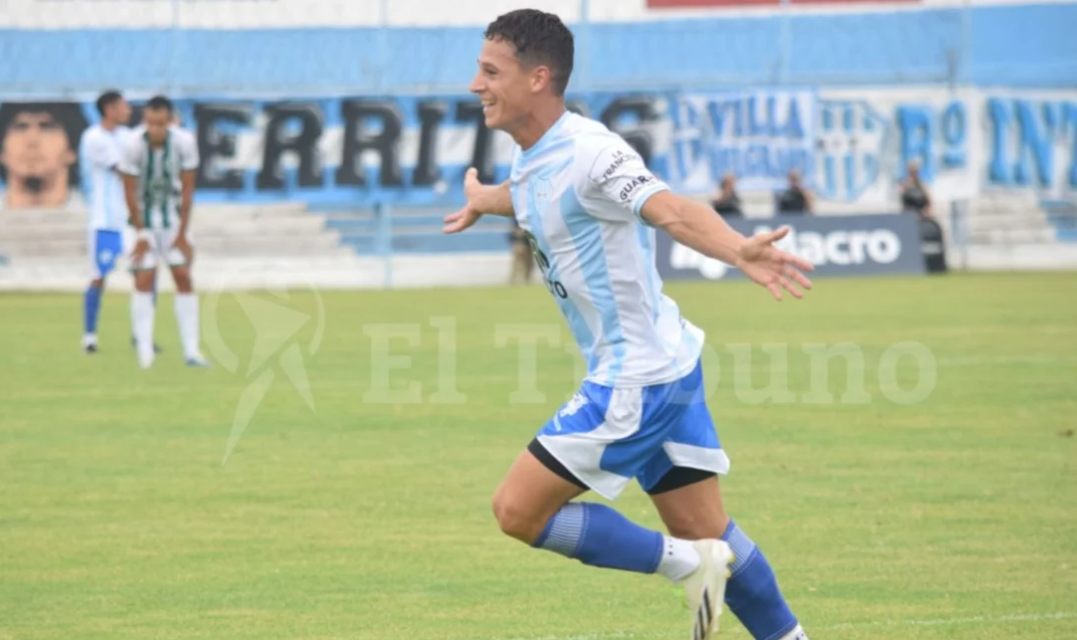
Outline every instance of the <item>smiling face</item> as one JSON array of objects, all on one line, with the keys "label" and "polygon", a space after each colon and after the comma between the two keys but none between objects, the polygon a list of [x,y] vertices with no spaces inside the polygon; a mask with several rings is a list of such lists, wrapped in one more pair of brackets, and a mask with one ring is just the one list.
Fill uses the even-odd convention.
[{"label": "smiling face", "polygon": [[470,86],[470,91],[478,96],[483,103],[486,126],[492,129],[511,131],[514,125],[526,120],[531,113],[534,96],[548,84],[549,70],[544,66],[526,70],[517,57],[515,49],[510,43],[498,38],[486,40],[478,61],[479,69]]},{"label": "smiling face", "polygon": [[489,25],[484,35],[484,42],[478,61],[478,70],[470,85],[470,91],[478,96],[484,105],[485,123],[488,128],[506,131],[520,142],[534,137],[558,118],[564,110],[564,96],[573,68],[574,46],[572,33],[556,15],[531,9],[522,9],[502,15]]}]

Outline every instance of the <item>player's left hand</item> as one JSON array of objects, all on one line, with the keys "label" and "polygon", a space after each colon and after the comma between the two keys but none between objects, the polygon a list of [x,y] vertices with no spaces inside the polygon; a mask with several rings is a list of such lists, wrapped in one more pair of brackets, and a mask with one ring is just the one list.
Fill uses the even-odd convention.
[{"label": "player's left hand", "polygon": [[173,244],[173,248],[179,250],[187,262],[191,262],[192,253],[192,249],[185,236],[185,234],[178,234]]},{"label": "player's left hand", "polygon": [[773,243],[785,237],[791,231],[787,225],[775,231],[757,234],[749,238],[740,250],[736,266],[752,280],[768,289],[776,300],[781,301],[783,288],[797,299],[803,298],[804,293],[793,284],[794,282],[807,291],[812,288],[812,283],[802,272],[813,270],[813,265],[807,261],[774,247]]}]

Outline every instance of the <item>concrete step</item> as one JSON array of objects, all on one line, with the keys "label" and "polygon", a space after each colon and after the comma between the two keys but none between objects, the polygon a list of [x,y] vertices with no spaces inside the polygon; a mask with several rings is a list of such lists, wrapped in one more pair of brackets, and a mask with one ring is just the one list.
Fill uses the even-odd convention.
[{"label": "concrete step", "polygon": [[972,230],[968,238],[972,244],[991,245],[1034,244],[1052,244],[1057,240],[1055,230],[1048,228],[1039,229],[1026,229],[1016,228],[981,230]]},{"label": "concrete step", "polygon": [[265,246],[251,245],[205,245],[201,243],[195,248],[199,256],[219,258],[232,258],[236,257],[253,258],[298,258],[311,257],[324,258],[355,255],[354,251],[349,247],[335,242],[327,246],[320,246],[308,243],[269,245]]},{"label": "concrete step", "polygon": [[60,226],[79,225],[85,228],[88,221],[86,210],[70,209],[59,209],[55,210],[47,209],[33,210],[0,210],[0,227],[14,227],[44,225],[55,225]]},{"label": "concrete step", "polygon": [[278,235],[317,234],[324,231],[324,221],[316,216],[305,215],[300,217],[268,218],[245,218],[235,219],[223,216],[212,218],[205,216],[194,220],[192,224],[194,231],[199,237],[210,234],[223,234],[236,236],[243,235]]},{"label": "concrete step", "polygon": [[[337,233],[329,232],[290,234],[195,234],[194,241],[197,249],[217,253],[242,252],[246,255],[261,253],[270,256],[278,254],[295,255],[315,255],[340,247],[340,241]],[[9,239],[0,240],[0,255],[26,257],[34,256],[58,258],[87,255],[87,239],[84,233],[64,235],[20,238],[16,241]]]},{"label": "concrete step", "polygon": [[45,238],[38,238],[22,240],[18,242],[10,242],[6,241],[0,242],[0,253],[13,258],[18,257],[28,257],[67,258],[87,255],[87,242],[85,237],[77,239],[62,239],[56,240]]},{"label": "concrete step", "polygon": [[261,251],[270,256],[280,253],[287,253],[291,255],[300,255],[304,253],[317,253],[340,246],[338,238],[332,234],[281,236],[276,235],[246,236],[242,238],[222,236],[204,237],[200,235],[195,238],[195,244],[198,249],[218,253],[225,253],[232,251],[256,252]]},{"label": "concrete step", "polygon": [[51,239],[61,241],[87,240],[88,232],[84,223],[77,224],[55,225],[57,224],[38,225],[0,226],[0,244],[6,244],[43,239]]}]

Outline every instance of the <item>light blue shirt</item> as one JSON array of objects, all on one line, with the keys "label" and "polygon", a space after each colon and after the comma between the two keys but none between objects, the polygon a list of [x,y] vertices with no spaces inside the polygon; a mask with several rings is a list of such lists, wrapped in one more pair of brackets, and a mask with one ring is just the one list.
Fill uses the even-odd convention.
[{"label": "light blue shirt", "polygon": [[122,231],[126,225],[129,217],[124,192],[123,182],[118,170],[129,131],[127,127],[117,126],[111,132],[99,125],[94,125],[85,131],[80,142],[80,164],[85,195],[88,207],[90,228],[95,230]]},{"label": "light blue shirt", "polygon": [[688,375],[699,361],[704,335],[702,331],[681,317],[677,304],[662,293],[662,282],[655,264],[655,231],[639,214],[648,198],[669,188],[649,171],[638,154],[619,136],[596,121],[568,112],[530,149],[514,148],[510,182],[514,209],[521,228],[528,233],[533,252],[547,287],[559,306],[588,365],[587,381],[614,388],[631,388],[668,383]]}]

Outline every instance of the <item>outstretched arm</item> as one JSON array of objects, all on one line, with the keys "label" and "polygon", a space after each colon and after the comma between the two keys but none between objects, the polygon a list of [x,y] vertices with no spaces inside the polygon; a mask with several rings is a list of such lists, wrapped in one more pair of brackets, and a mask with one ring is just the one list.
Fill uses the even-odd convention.
[{"label": "outstretched arm", "polygon": [[772,243],[788,235],[789,228],[785,227],[773,232],[760,234],[747,238],[732,228],[703,204],[662,190],[648,198],[639,211],[645,220],[667,232],[674,240],[704,255],[737,267],[754,281],[768,289],[777,300],[782,300],[782,287],[796,298],[803,298],[803,292],[795,286],[794,282],[805,289],[811,289],[811,281],[800,272],[813,270],[811,263],[775,248]]},{"label": "outstretched arm", "polygon": [[509,182],[507,181],[498,185],[482,185],[478,180],[478,173],[476,169],[472,168],[466,172],[464,187],[466,203],[463,208],[445,217],[444,233],[458,233],[475,224],[482,215],[489,214],[513,217],[514,213]]}]

